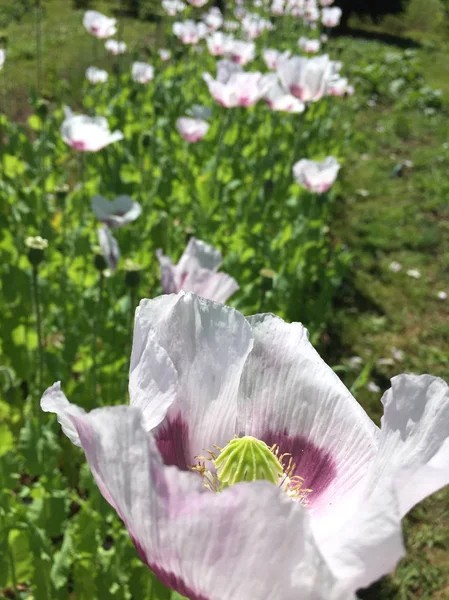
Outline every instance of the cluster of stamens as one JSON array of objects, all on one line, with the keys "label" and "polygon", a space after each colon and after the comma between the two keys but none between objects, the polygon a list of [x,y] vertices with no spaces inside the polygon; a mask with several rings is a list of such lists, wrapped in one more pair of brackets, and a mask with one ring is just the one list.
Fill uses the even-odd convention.
[{"label": "cluster of stamens", "polygon": [[[229,478],[219,477],[225,471],[227,466],[222,454],[230,444],[240,438],[236,437],[223,448],[213,445],[214,450],[205,449],[206,455],[196,456],[197,463],[189,468],[201,475],[204,487],[210,491],[217,493],[239,481],[253,481],[259,479],[267,479],[282,489],[291,500],[307,505],[309,501],[309,495],[313,490],[304,487],[304,478],[295,474],[297,465],[290,453],[281,453],[278,444],[274,444],[270,447],[259,440],[245,436],[246,440],[253,439],[257,445],[258,450],[271,453],[271,460],[268,453],[266,464],[269,470],[265,475],[254,472],[249,468],[244,468],[240,477],[234,475],[233,479],[229,482]],[[239,453],[235,452],[230,452],[231,458]],[[242,458],[237,456],[236,460]],[[274,464],[274,469],[270,468]]]}]

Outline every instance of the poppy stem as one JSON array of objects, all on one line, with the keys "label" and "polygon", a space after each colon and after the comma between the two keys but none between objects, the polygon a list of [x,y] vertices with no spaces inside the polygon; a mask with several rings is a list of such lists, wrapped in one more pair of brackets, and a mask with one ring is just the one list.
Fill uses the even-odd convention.
[{"label": "poppy stem", "polygon": [[[218,171],[220,166],[220,162],[223,150],[223,143],[226,133],[229,128],[231,121],[232,115],[229,109],[222,117],[220,125],[219,136],[217,146],[217,150],[214,163],[214,171],[212,180],[211,185],[211,197],[216,197],[217,202],[220,202],[221,189],[218,178]],[[216,187],[217,189],[216,194],[214,191]]]},{"label": "poppy stem", "polygon": [[36,8],[35,16],[36,16],[35,28],[36,38],[36,57],[37,61],[36,68],[36,76],[37,90],[39,95],[41,94],[42,76],[42,29],[41,25],[42,17],[41,2],[40,0],[36,0],[35,8]]},{"label": "poppy stem", "polygon": [[99,323],[101,315],[104,281],[104,275],[102,270],[99,276],[98,285],[97,304],[94,317],[92,343],[92,357],[93,363],[92,367],[93,383],[93,397],[94,403],[96,406],[98,376],[97,369],[98,368],[97,361],[97,342],[99,327]]},{"label": "poppy stem", "polygon": [[42,390],[44,367],[44,354],[42,334],[42,324],[40,306],[39,281],[38,272],[38,266],[33,264],[32,271],[32,284],[33,300],[35,315],[36,330],[38,343],[38,359],[37,382],[38,390]]}]

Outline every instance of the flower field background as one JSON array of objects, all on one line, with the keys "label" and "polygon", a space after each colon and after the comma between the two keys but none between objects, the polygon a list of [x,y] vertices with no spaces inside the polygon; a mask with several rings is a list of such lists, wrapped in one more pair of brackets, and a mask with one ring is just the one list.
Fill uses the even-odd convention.
[{"label": "flower field background", "polygon": [[[5,16],[10,3],[0,0],[0,47],[6,47],[5,63],[0,72],[0,273],[2,318],[0,322],[2,394],[0,401],[0,597],[28,599],[173,599],[181,597],[163,587],[140,561],[124,527],[96,488],[82,454],[38,408],[43,389],[60,379],[70,399],[86,409],[127,402],[127,383],[134,311],[139,300],[163,293],[157,250],[177,262],[192,236],[218,248],[223,256],[223,271],[233,277],[241,288],[228,301],[246,315],[271,311],[290,321],[301,320],[310,330],[311,338],[375,421],[381,417],[380,398],[392,375],[405,371],[447,376],[449,266],[447,98],[449,75],[444,5],[426,4],[426,21],[420,18],[419,1],[402,16],[387,18],[383,25],[352,23],[361,36],[331,35],[321,50],[342,63],[341,73],[356,90],[353,96],[325,96],[298,115],[269,110],[263,101],[252,107],[225,108],[214,101],[202,73],[215,77],[217,58],[210,55],[203,40],[196,46],[182,44],[171,32],[172,21],[158,8],[158,22],[119,17],[120,39],[127,43],[127,53],[113,57],[83,26],[83,12],[57,0],[44,2],[40,16],[26,11],[17,21]],[[449,598],[449,494],[446,489],[424,502],[405,519],[407,554],[393,575],[358,595],[363,599]],[[143,210],[135,220],[113,231],[122,255],[114,272],[105,272],[97,246],[100,223],[90,204],[96,194],[110,200],[128,194]],[[105,116],[111,131],[123,131],[123,138],[97,152],[79,152],[63,141],[64,105],[77,114]],[[268,47],[299,54],[297,39],[308,32],[300,22],[276,16],[274,29],[255,38],[256,52],[247,69],[269,73],[261,51]],[[321,160],[332,155],[342,167],[335,185],[321,195],[305,189],[295,179],[291,169],[301,159]],[[199,143],[188,143],[177,128],[177,119],[199,114],[207,120],[209,128]],[[151,64],[155,71],[147,84],[133,80],[130,67],[135,60]],[[33,235],[48,239],[42,262],[34,261],[25,240]],[[108,71],[107,82],[89,83],[84,73],[91,65]],[[91,8],[113,15],[114,3],[93,2]],[[107,263],[115,268],[115,245],[109,240]],[[156,50],[169,49],[172,59],[164,62]],[[209,9],[190,9],[196,19]]]}]

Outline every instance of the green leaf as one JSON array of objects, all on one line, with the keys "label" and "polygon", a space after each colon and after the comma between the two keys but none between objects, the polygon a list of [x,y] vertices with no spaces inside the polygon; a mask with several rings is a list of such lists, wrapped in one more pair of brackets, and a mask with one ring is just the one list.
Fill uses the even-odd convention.
[{"label": "green leaf", "polygon": [[4,423],[0,425],[0,457],[4,456],[8,452],[14,447],[14,438],[8,426]]},{"label": "green leaf", "polygon": [[60,589],[66,585],[68,578],[72,560],[73,546],[72,533],[70,527],[68,527],[65,532],[61,550],[55,553],[52,568],[51,566],[50,577],[52,582],[56,589]]}]

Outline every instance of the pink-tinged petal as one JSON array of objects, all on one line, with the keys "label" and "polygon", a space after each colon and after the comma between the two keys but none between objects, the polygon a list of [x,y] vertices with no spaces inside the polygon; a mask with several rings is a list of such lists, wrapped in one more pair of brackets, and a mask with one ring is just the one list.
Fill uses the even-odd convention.
[{"label": "pink-tinged petal", "polygon": [[154,331],[157,343],[163,348],[173,363],[178,375],[178,393],[175,401],[170,407],[166,417],[159,427],[155,435],[164,447],[163,453],[169,463],[179,454],[179,443],[183,449],[183,461],[177,464],[185,468],[196,463],[195,456],[204,454],[205,449],[217,444],[222,446],[234,436],[237,413],[237,391],[244,364],[252,345],[251,330],[243,316],[237,311],[229,307],[202,299],[192,294],[164,296],[151,300],[142,300],[136,312],[134,339],[131,361],[131,371],[140,362],[149,330]]},{"label": "pink-tinged petal", "polygon": [[401,516],[405,515],[411,508],[427,496],[449,483],[449,387],[443,380],[429,375],[400,375],[392,379],[392,387],[383,395],[384,413],[381,424],[381,435],[379,441],[379,451],[371,474],[373,486],[392,477],[395,482]]},{"label": "pink-tinged petal", "polygon": [[188,271],[194,268],[200,268],[217,271],[222,262],[222,256],[219,250],[208,244],[202,241],[192,237],[182,255],[178,265],[181,271]]},{"label": "pink-tinged petal", "polygon": [[60,382],[56,382],[44,392],[40,403],[41,409],[45,412],[49,412],[57,414],[58,421],[60,424],[64,433],[74,445],[81,446],[77,430],[74,425],[69,416],[70,411],[75,412],[84,413],[84,410],[74,405],[71,405],[63,392],[62,393]]},{"label": "pink-tinged petal", "polygon": [[162,289],[164,294],[171,294],[178,292],[175,279],[176,279],[176,270],[175,266],[169,257],[163,254],[162,249],[157,249],[156,254],[160,265],[161,271],[161,279]]},{"label": "pink-tinged petal", "polygon": [[375,459],[369,467],[365,476],[351,496],[341,502],[337,502],[332,519],[324,522],[317,519],[313,524],[314,532],[324,553],[334,572],[343,577],[355,587],[366,587],[382,576],[392,571],[404,553],[401,528],[401,518],[417,503],[449,482],[449,388],[445,382],[432,376],[401,375],[392,379],[392,388],[381,398],[385,407],[379,439],[379,448]]},{"label": "pink-tinged petal", "polygon": [[215,302],[224,303],[239,289],[239,286],[235,279],[225,273],[220,272],[207,277],[205,281],[201,296],[208,298],[213,298]]},{"label": "pink-tinged petal", "polygon": [[240,388],[240,430],[265,441],[269,444],[277,443],[281,453],[290,452],[296,464],[296,474],[305,479],[304,486],[312,489],[309,499],[315,514],[331,511],[334,501],[347,495],[364,475],[368,464],[372,461],[376,451],[378,430],[337,376],[324,362],[309,342],[307,331],[300,323],[288,324],[273,315],[257,315],[249,318],[255,340],[253,348],[245,365]]},{"label": "pink-tinged petal", "polygon": [[148,431],[159,425],[165,417],[168,409],[175,400],[178,386],[178,376],[173,363],[166,352],[157,342],[154,332],[149,329],[146,340],[139,340],[143,347],[139,360],[130,371],[129,387],[130,405],[139,407],[142,411],[144,428]]},{"label": "pink-tinged petal", "polygon": [[151,435],[144,431],[139,410],[129,407],[111,407],[72,417],[92,472],[101,492],[123,520],[142,558],[166,585],[193,600],[290,600],[295,597],[310,600],[347,600],[349,594],[336,580],[327,567],[313,539],[307,509],[288,500],[278,488],[267,482],[241,483],[217,494],[204,489],[198,474],[181,472],[176,468],[164,466]]}]

